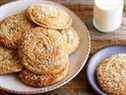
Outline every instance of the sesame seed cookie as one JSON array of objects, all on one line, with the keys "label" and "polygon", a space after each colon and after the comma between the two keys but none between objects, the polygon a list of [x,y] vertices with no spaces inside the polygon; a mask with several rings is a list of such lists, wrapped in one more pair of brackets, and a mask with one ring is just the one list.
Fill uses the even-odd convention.
[{"label": "sesame seed cookie", "polygon": [[20,80],[25,84],[30,86],[37,87],[42,87],[51,85],[57,82],[63,80],[61,79],[65,78],[68,73],[68,69],[69,71],[68,66],[66,66],[66,68],[62,71],[59,73],[55,75],[51,74],[39,75],[33,73],[27,70],[21,71],[19,75]]},{"label": "sesame seed cookie", "polygon": [[58,73],[64,69],[65,67],[69,62],[68,58],[68,54],[65,51],[62,46],[63,46],[62,40],[62,36],[58,31],[50,29],[46,29],[41,27],[36,27],[38,28],[34,28],[29,32],[24,33],[21,44],[19,47],[19,55],[22,60],[22,64],[24,65],[26,69],[28,69],[34,73],[39,74],[47,74],[49,73],[54,74]]},{"label": "sesame seed cookie", "polygon": [[115,55],[110,56],[112,57],[107,58],[101,62],[97,69],[97,80],[99,84],[103,91],[104,91],[109,95],[125,95],[126,93],[126,84],[125,86],[126,82],[126,54],[117,54]]},{"label": "sesame seed cookie", "polygon": [[69,54],[73,53],[79,46],[80,41],[79,37],[77,33],[77,31],[76,31],[71,27],[67,29],[61,31],[62,36],[65,41],[66,43],[67,41],[66,49],[68,53]]},{"label": "sesame seed cookie", "polygon": [[23,31],[24,33],[25,31],[30,29],[33,25],[32,23],[28,21],[26,15],[25,17],[25,12],[22,12],[18,13],[14,15],[7,17],[2,21],[0,23],[0,44],[1,44],[8,48],[15,49],[17,48],[17,45],[19,42]]},{"label": "sesame seed cookie", "polygon": [[67,12],[60,8],[55,6],[56,5],[42,4],[40,5],[32,5],[27,8],[26,13],[28,18],[32,21],[38,25],[39,25],[46,28],[59,29],[65,29],[71,26],[72,22],[72,19]]},{"label": "sesame seed cookie", "polygon": [[22,67],[19,63],[19,59],[16,55],[16,53],[8,49],[1,47],[0,48],[0,75],[8,74],[21,71],[22,69]]}]

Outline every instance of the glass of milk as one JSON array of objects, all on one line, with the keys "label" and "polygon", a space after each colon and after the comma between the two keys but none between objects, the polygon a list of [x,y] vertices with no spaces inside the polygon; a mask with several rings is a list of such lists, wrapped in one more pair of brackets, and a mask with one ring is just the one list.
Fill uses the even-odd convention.
[{"label": "glass of milk", "polygon": [[93,23],[96,29],[97,29],[102,32],[114,32],[114,30],[118,29],[120,27],[122,20],[123,8],[124,4],[124,0],[95,0],[94,13]]}]

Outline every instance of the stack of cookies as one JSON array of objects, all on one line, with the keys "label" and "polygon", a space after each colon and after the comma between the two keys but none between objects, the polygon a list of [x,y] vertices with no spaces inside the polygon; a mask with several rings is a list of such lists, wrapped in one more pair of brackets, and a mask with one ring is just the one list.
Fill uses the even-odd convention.
[{"label": "stack of cookies", "polygon": [[69,69],[69,55],[75,51],[78,48],[79,44],[79,37],[76,31],[73,29],[72,24],[72,19],[70,15],[65,11],[61,8],[58,7],[54,5],[46,4],[36,4],[30,6],[25,10],[21,12],[11,16],[7,17],[2,21],[0,23],[0,71],[0,75],[18,73],[20,80],[27,85],[35,87],[41,87],[51,85],[65,78],[68,73]]}]

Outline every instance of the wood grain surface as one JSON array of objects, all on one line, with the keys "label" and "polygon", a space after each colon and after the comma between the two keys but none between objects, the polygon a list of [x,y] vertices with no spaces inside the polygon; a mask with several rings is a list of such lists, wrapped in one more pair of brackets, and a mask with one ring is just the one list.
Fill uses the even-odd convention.
[{"label": "wood grain surface", "polygon": [[[115,31],[118,31],[110,34],[101,33],[94,28],[92,24],[93,12],[93,5],[79,4],[73,4],[68,0],[51,0],[53,1],[61,3],[77,14],[81,19],[87,26],[90,32],[91,36],[91,45],[92,43],[91,53],[90,55],[94,54],[97,51],[101,48],[105,46],[116,44],[126,44],[126,18],[125,9],[124,12],[123,22],[121,26],[118,30]],[[91,87],[88,82],[86,76],[86,65],[83,69],[76,78],[75,78],[67,84],[60,88],[48,93],[42,94],[36,94],[39,95],[95,95],[95,94],[97,95]],[[16,94],[12,94],[5,92],[7,91],[0,90],[0,95],[14,95]],[[9,1],[15,1],[13,0],[0,0],[0,3],[1,5]]]}]

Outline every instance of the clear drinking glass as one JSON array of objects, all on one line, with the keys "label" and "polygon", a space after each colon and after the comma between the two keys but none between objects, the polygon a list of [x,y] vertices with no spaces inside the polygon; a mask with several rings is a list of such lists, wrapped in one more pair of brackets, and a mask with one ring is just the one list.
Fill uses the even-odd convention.
[{"label": "clear drinking glass", "polygon": [[94,10],[93,25],[94,23],[95,28],[102,32],[112,32],[120,27],[122,20],[123,8],[124,4],[124,0],[95,0],[94,3],[95,3]]}]

